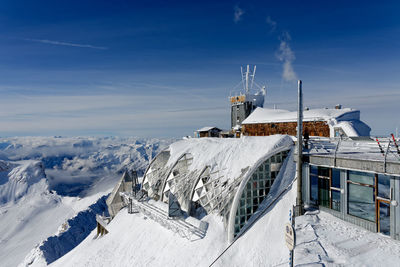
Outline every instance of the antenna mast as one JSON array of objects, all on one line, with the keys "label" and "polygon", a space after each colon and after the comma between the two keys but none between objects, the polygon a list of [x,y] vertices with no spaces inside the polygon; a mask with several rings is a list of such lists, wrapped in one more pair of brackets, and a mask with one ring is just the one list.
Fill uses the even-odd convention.
[{"label": "antenna mast", "polygon": [[254,81],[256,70],[256,66],[255,64],[252,76],[251,87],[250,89],[254,88],[253,87]]},{"label": "antenna mast", "polygon": [[[255,76],[256,70],[256,66],[254,66],[254,68],[252,72],[250,70],[250,66],[248,65],[246,66],[246,70],[243,74],[243,67],[241,67],[241,71],[243,87],[247,95],[249,93],[249,89],[250,91],[253,87]],[[249,84],[250,82],[250,86],[249,88]],[[251,82],[250,80],[251,78]]]},{"label": "antenna mast", "polygon": [[246,86],[245,91],[246,89],[246,95],[249,91],[249,76],[250,72],[249,65],[247,65],[246,75],[245,80],[246,78]]}]

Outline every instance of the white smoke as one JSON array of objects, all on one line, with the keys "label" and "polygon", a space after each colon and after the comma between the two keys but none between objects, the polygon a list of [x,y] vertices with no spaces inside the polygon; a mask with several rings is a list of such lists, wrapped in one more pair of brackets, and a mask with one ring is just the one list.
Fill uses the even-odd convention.
[{"label": "white smoke", "polygon": [[270,27],[270,32],[274,32],[275,31],[277,26],[277,22],[273,20],[272,20],[270,16],[267,16],[266,21],[266,22]]},{"label": "white smoke", "polygon": [[293,67],[293,63],[295,59],[295,55],[289,44],[291,37],[288,32],[283,32],[282,36],[279,38],[280,42],[279,50],[276,56],[282,63],[283,61],[283,71],[282,76],[285,81],[294,81],[298,79]]},{"label": "white smoke", "polygon": [[243,15],[245,12],[245,11],[236,5],[234,8],[234,19],[233,19],[235,23],[237,23],[241,20]]}]

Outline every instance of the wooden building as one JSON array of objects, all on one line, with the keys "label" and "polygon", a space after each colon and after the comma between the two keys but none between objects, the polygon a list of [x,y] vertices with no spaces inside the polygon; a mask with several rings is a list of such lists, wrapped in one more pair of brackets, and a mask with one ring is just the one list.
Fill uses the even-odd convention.
[{"label": "wooden building", "polygon": [[[334,109],[315,109],[311,110],[307,109],[303,111],[303,135],[308,136],[332,137],[339,136],[369,136],[371,128],[360,120],[360,111],[347,108],[342,109],[339,105]],[[249,136],[265,136],[277,134],[281,134],[296,135],[297,121],[297,112],[292,112],[287,110],[275,109],[257,108],[252,114],[242,122],[242,134]]]},{"label": "wooden building", "polygon": [[220,137],[220,132],[222,132],[222,130],[216,127],[203,127],[195,132],[195,137],[201,138],[204,137]]}]

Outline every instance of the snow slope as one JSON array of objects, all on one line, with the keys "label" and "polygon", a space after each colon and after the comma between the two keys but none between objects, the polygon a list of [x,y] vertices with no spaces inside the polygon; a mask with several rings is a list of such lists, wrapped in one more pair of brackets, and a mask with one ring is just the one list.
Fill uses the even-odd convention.
[{"label": "snow slope", "polygon": [[[92,207],[102,197],[109,193],[123,170],[132,167],[142,173],[148,162],[165,144],[169,144],[170,140],[140,140],[133,138],[97,138],[19,137],[17,138],[0,138],[0,195],[0,255],[2,267],[16,266],[23,261],[25,265],[36,259],[43,261],[54,260],[71,249],[89,234],[95,225],[94,220],[95,213],[101,213],[100,206]],[[60,247],[49,254],[49,249],[41,251],[40,247],[46,247],[46,239],[50,238],[51,247]],[[80,238],[71,238],[71,231],[78,231]]]},{"label": "snow slope", "polygon": [[33,161],[26,161],[9,164],[16,166],[7,173],[9,180],[0,186],[0,198],[2,201],[0,207],[0,257],[2,260],[2,266],[16,266],[36,243],[42,239],[55,232],[60,225],[64,222],[65,216],[73,216],[73,211],[63,208],[61,204],[61,197],[48,191],[48,183],[41,162]]},{"label": "snow slope", "polygon": [[[140,214],[128,214],[124,208],[108,226],[110,233],[95,240],[96,232],[94,231],[82,243],[69,253],[55,262],[50,266],[176,266],[209,266],[228,245],[221,217],[214,215],[207,215],[203,220],[209,222],[207,234],[203,239],[192,242],[183,238]],[[292,204],[295,197],[295,190],[292,190],[282,198],[280,202],[256,224],[257,228],[251,230],[245,234],[246,238],[240,245],[234,248],[229,256],[218,262],[216,266],[249,266],[248,262],[253,262],[255,256],[261,263],[278,262],[282,262],[282,257],[288,254],[284,249],[283,241],[276,244],[275,239],[282,239],[282,231],[276,231],[276,227],[280,225],[287,217],[287,205]],[[269,248],[272,252],[266,253],[265,246]],[[260,228],[265,230],[260,232]],[[267,235],[272,233],[272,237]],[[237,263],[247,263],[242,265]],[[253,266],[261,266],[257,264]]]},{"label": "snow slope", "polygon": [[[122,209],[108,226],[109,233],[102,237],[96,238],[96,231],[92,232],[82,243],[60,259],[54,262],[51,266],[63,266],[67,265],[74,266],[209,266],[228,246],[226,230],[223,225],[222,217],[211,213],[202,219],[210,223],[205,237],[194,241],[190,241],[167,229],[140,213],[128,214],[126,209]],[[283,256],[288,254],[283,251],[284,245],[281,231],[275,231],[287,220],[289,207],[293,205],[295,198],[295,192],[290,185],[294,178],[295,166],[291,156],[284,167],[283,172],[275,180],[275,186],[271,190],[273,196],[266,199],[262,206],[267,211],[261,214],[261,218],[237,241],[238,246],[230,248],[229,253],[215,264],[227,266],[246,266],[256,258],[256,262],[265,264],[282,262]],[[272,251],[267,256],[266,249]],[[274,202],[275,198],[281,201]],[[220,157],[225,158],[221,153]]]}]

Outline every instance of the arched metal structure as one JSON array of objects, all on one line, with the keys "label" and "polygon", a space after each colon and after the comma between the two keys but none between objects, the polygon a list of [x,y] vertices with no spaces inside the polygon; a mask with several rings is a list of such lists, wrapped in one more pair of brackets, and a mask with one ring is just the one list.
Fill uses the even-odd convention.
[{"label": "arched metal structure", "polygon": [[174,164],[170,170],[163,183],[161,200],[167,203],[168,202],[169,192],[173,193],[177,198],[182,207],[187,210],[187,207],[183,206],[184,201],[183,200],[188,197],[188,194],[190,194],[190,190],[192,182],[193,182],[191,178],[189,167],[193,161],[193,156],[189,153],[184,153]]},{"label": "arched metal structure", "polygon": [[232,241],[245,225],[251,217],[257,210],[262,201],[267,197],[270,189],[279,173],[281,167],[289,152],[292,147],[280,147],[259,160],[251,169],[246,176],[241,182],[233,200],[229,215],[227,229],[229,241]]},{"label": "arched metal structure", "polygon": [[171,145],[168,149],[161,152],[152,162],[146,171],[143,181],[143,190],[147,191],[150,198],[168,203],[169,192],[175,196],[182,210],[199,218],[211,213],[216,213],[223,217],[224,224],[227,230],[229,240],[233,240],[257,209],[259,205],[267,196],[272,185],[289,150],[293,149],[293,140],[288,136],[273,136],[269,137],[252,137],[236,139],[205,139],[182,140]]},{"label": "arched metal structure", "polygon": [[160,198],[161,194],[161,190],[163,183],[163,177],[165,177],[165,173],[166,171],[165,167],[170,157],[170,150],[164,150],[158,154],[152,161],[149,165],[145,172],[142,183],[142,189],[147,192],[148,196],[156,200]]}]

